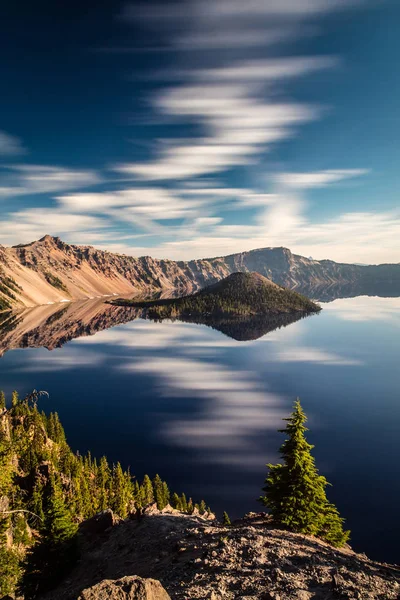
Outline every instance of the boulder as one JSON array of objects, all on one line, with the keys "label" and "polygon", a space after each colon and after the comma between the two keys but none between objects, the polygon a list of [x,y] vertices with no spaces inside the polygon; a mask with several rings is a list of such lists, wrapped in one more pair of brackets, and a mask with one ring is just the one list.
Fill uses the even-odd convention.
[{"label": "boulder", "polygon": [[106,509],[83,522],[81,525],[81,531],[84,535],[89,536],[95,536],[105,531],[119,522],[119,520],[110,509]]},{"label": "boulder", "polygon": [[169,595],[162,586],[159,581],[152,579],[144,579],[138,576],[127,576],[117,580],[104,580],[94,586],[83,591],[76,600],[171,600]]}]

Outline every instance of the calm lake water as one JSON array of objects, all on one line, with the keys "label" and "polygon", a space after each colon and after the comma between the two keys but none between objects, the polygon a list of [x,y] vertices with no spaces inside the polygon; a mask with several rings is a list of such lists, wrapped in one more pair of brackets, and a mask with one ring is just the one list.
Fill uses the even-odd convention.
[{"label": "calm lake water", "polygon": [[[152,476],[158,472],[178,492],[183,491],[197,499],[204,498],[219,515],[226,509],[232,518],[251,510],[263,510],[257,502],[266,472],[265,463],[278,460],[277,450],[285,437],[276,431],[290,411],[294,399],[299,396],[309,417],[309,435],[320,470],[334,486],[329,489],[329,498],[336,503],[352,531],[352,547],[380,560],[400,562],[399,538],[400,458],[400,298],[382,298],[361,296],[323,304],[322,313],[301,320],[251,341],[237,341],[210,327],[176,322],[157,323],[138,319],[101,331],[89,337],[80,337],[52,351],[42,347],[9,350],[0,360],[0,385],[9,395],[15,387],[23,394],[35,388],[47,390],[51,397],[40,402],[44,410],[58,410],[72,448],[83,452],[90,450],[95,457],[106,454],[111,461],[119,460],[140,478],[147,472]],[[23,346],[32,344],[25,335]],[[49,328],[55,323],[53,318],[47,320]],[[88,332],[82,326],[75,334]]]}]

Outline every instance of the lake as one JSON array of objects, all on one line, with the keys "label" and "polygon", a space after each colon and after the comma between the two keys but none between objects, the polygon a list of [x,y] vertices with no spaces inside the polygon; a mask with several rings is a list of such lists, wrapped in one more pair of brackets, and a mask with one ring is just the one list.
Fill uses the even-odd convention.
[{"label": "lake", "polygon": [[290,413],[293,402],[298,395],[309,418],[309,440],[313,445],[318,467],[333,485],[328,491],[329,498],[337,505],[352,532],[351,546],[373,558],[390,562],[400,562],[398,500],[400,496],[400,365],[400,299],[362,296],[324,303],[322,312],[274,330],[267,326],[235,339],[217,329],[194,323],[147,321],[124,309],[104,305],[102,300],[36,308],[3,324],[0,330],[0,386],[9,396],[15,387],[22,395],[35,388],[49,391],[50,398],[41,400],[42,409],[58,411],[72,449],[120,461],[138,476],[160,474],[176,492],[182,491],[198,500],[204,497],[219,517],[224,509],[233,518],[252,510],[264,510],[257,502],[266,473],[265,463],[278,461],[278,449],[285,436],[275,431],[283,425],[281,419]]}]

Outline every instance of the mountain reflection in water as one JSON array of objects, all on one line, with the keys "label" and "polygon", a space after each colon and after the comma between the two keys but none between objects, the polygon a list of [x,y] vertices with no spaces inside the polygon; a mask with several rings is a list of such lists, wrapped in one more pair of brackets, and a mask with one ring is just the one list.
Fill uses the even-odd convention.
[{"label": "mountain reflection in water", "polygon": [[[11,349],[44,347],[50,350],[57,348],[74,339],[95,334],[106,329],[129,322],[144,316],[142,310],[131,307],[113,306],[106,303],[104,297],[92,300],[83,300],[64,304],[55,304],[40,306],[13,313],[0,313],[0,356]],[[298,320],[313,315],[295,314],[263,316],[251,316],[243,318],[228,318],[180,319],[181,321],[203,324],[219,331],[231,338],[238,341],[256,340],[277,329],[288,326]],[[350,284],[296,288],[297,291],[316,301],[327,303],[337,299],[361,296],[400,297],[400,287],[391,281],[377,285],[376,283],[365,284],[361,287]],[[161,297],[174,297],[173,291],[169,290],[150,297],[154,299]],[[137,296],[137,301],[144,298]]]},{"label": "mountain reflection in water", "polygon": [[[131,307],[116,306],[105,303],[103,299],[70,303],[64,306],[56,305],[42,306],[28,309],[19,313],[3,313],[0,317],[0,355],[10,350],[20,348],[37,348],[44,347],[50,350],[61,347],[68,342],[74,339],[92,335],[115,326],[127,323],[143,316],[142,310]],[[227,318],[215,319],[208,317],[203,319],[181,320],[187,322],[206,325],[213,328],[238,341],[246,341],[255,340],[279,328],[287,326],[306,316],[302,313],[264,316],[251,316],[243,318]]]}]

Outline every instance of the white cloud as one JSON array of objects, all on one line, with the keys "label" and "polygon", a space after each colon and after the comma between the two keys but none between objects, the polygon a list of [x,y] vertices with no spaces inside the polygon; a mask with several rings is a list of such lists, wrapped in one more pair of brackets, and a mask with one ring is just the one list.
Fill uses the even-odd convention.
[{"label": "white cloud", "polygon": [[324,305],[324,310],[333,311],[336,318],[347,321],[360,322],[365,322],[378,321],[387,323],[395,326],[400,327],[400,298],[383,298],[367,296],[360,296],[355,298],[338,299],[331,303]]},{"label": "white cloud", "polygon": [[278,350],[277,359],[280,362],[301,362],[337,366],[359,366],[363,364],[362,361],[355,359],[343,357],[331,352],[328,352],[317,348],[309,347],[298,347],[294,346],[287,349]]},{"label": "white cloud", "polygon": [[157,381],[164,395],[185,395],[200,396],[204,403],[193,419],[188,415],[183,419],[177,419],[165,425],[164,433],[173,444],[198,450],[208,449],[208,458],[216,462],[241,464],[251,462],[250,457],[258,454],[253,438],[264,431],[266,427],[275,430],[280,426],[283,415],[281,397],[266,391],[255,378],[254,373],[243,370],[238,371],[214,362],[203,360],[178,357],[167,357],[153,358],[149,357],[144,360],[137,360],[124,366],[123,369],[147,374]]},{"label": "white cloud", "polygon": [[3,165],[0,174],[0,197],[7,197],[45,193],[50,193],[94,185],[101,183],[103,179],[94,171],[73,169],[57,166],[35,165]]},{"label": "white cloud", "polygon": [[192,74],[195,79],[203,79],[207,81],[227,81],[238,82],[255,81],[260,80],[264,82],[273,81],[277,81],[288,78],[299,77],[317,71],[337,66],[338,60],[334,57],[310,57],[296,56],[296,57],[269,59],[259,59],[237,63],[232,66],[228,66],[203,70],[196,70]]},{"label": "white cloud", "polygon": [[368,173],[368,169],[343,169],[341,170],[329,170],[307,173],[281,173],[276,175],[275,178],[276,183],[284,187],[299,189],[305,189],[317,187],[323,187],[329,184],[350,178],[364,175]]},{"label": "white cloud", "polygon": [[9,134],[3,131],[0,131],[0,156],[15,156],[25,154],[26,150],[23,145],[21,141],[16,137]]},{"label": "white cloud", "polygon": [[6,219],[0,220],[1,243],[11,245],[36,240],[44,235],[49,233],[53,235],[66,236],[69,238],[71,233],[82,232],[91,232],[92,230],[105,228],[106,224],[103,220],[86,215],[74,214],[62,212],[56,209],[50,209],[38,208],[8,214]]}]

